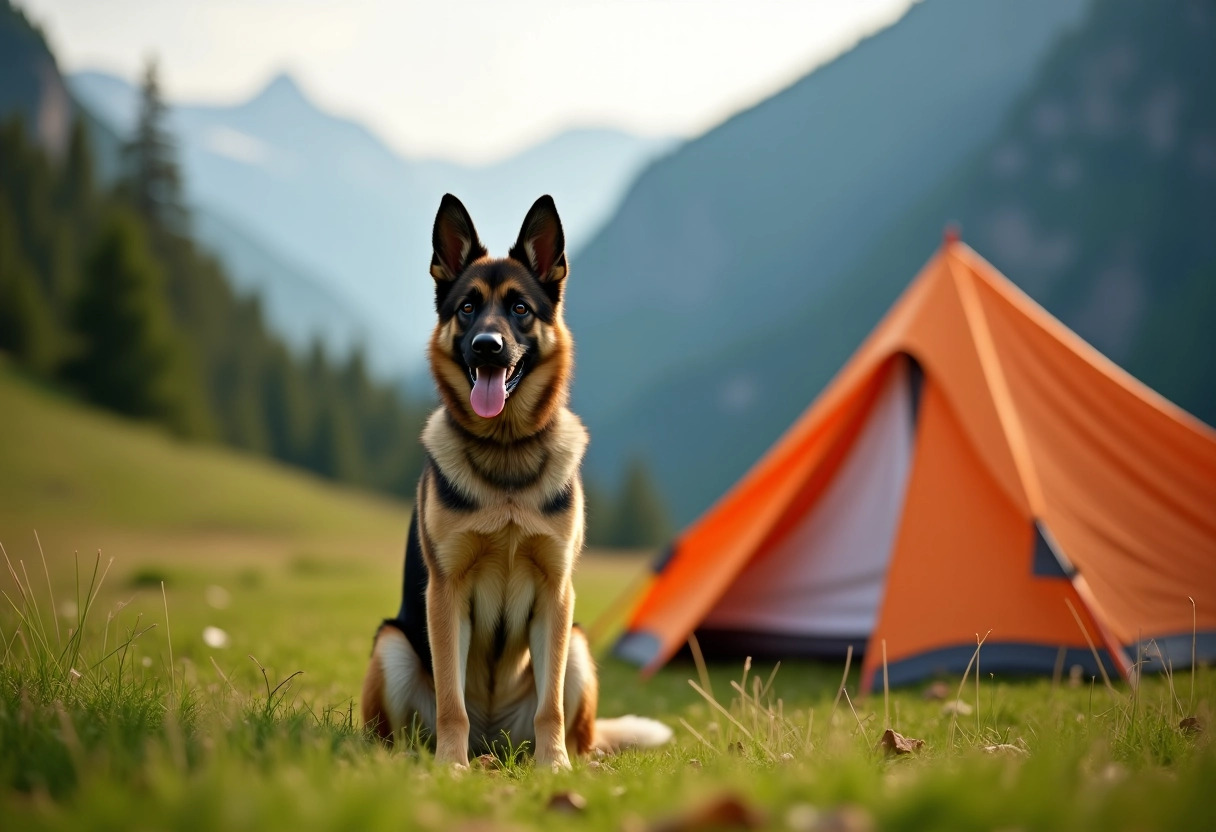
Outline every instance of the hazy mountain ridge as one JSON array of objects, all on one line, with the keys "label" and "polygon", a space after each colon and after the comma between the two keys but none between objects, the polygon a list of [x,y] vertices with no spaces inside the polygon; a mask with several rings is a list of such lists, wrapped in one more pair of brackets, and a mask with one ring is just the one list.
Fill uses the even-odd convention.
[{"label": "hazy mountain ridge", "polygon": [[1216,14],[1205,4],[1178,0],[1166,8],[1124,0],[1098,0],[1082,27],[1058,41],[993,137],[884,231],[869,234],[870,254],[831,292],[814,303],[774,316],[772,325],[672,370],[633,398],[617,419],[593,433],[603,453],[612,456],[637,447],[653,461],[661,483],[684,521],[722,493],[809,404],[931,255],[948,220],[961,220],[964,238],[1057,317],[1159,391],[1208,422],[1216,422],[1216,338],[1209,325],[1216,315],[1216,148],[1216,68],[1205,45],[1216,31]]},{"label": "hazy mountain ridge", "polygon": [[[173,107],[171,121],[180,140],[188,193],[196,204],[238,226],[283,261],[299,263],[365,322],[371,363],[383,372],[399,372],[420,364],[433,317],[429,274],[431,221],[442,193],[455,192],[467,204],[491,250],[505,254],[530,203],[544,191],[557,198],[572,249],[588,238],[612,210],[636,170],[672,145],[671,140],[643,138],[608,130],[571,130],[503,161],[477,168],[436,160],[411,160],[397,155],[362,124],[321,112],[289,76],[279,75],[250,100],[233,106],[183,104]],[[99,73],[77,73],[69,81],[76,94],[99,110],[120,132],[134,119],[134,88],[120,79]]]},{"label": "hazy mountain ridge", "polygon": [[257,296],[270,326],[301,355],[316,342],[322,343],[331,354],[344,357],[357,348],[376,351],[367,341],[375,334],[368,332],[363,320],[333,292],[323,279],[310,274],[302,267],[287,262],[225,217],[204,207],[193,212],[192,231],[196,238],[220,258],[239,293]]},{"label": "hazy mountain ridge", "polygon": [[[576,406],[596,423],[643,387],[693,354],[715,351],[829,291],[866,255],[873,235],[931,190],[954,166],[988,139],[1054,39],[1081,18],[1084,1],[1007,3],[996,0],[925,0],[892,25],[780,92],[651,165],[636,181],[615,217],[577,259],[568,315],[581,347]],[[619,304],[619,297],[632,294],[648,303]]]}]

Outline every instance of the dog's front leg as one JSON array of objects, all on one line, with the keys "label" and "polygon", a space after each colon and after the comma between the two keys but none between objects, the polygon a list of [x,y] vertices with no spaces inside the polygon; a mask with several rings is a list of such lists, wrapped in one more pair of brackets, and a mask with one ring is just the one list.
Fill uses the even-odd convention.
[{"label": "dog's front leg", "polygon": [[531,625],[529,639],[538,699],[534,725],[536,741],[535,759],[538,765],[551,765],[554,769],[571,767],[565,743],[564,688],[574,604],[574,594],[569,574],[546,585],[538,596],[536,614]]},{"label": "dog's front leg", "polygon": [[465,680],[471,632],[471,625],[463,599],[457,596],[450,582],[432,577],[427,588],[427,611],[428,637],[431,648],[436,695],[436,759],[438,763],[467,768],[470,724],[465,701]]}]

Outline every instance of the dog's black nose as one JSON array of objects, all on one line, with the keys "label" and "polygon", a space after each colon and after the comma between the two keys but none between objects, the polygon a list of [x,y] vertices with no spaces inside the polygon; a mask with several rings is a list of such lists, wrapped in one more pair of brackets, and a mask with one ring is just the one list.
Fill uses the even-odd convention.
[{"label": "dog's black nose", "polygon": [[476,354],[486,356],[501,353],[503,349],[503,340],[502,336],[496,333],[480,333],[474,337],[471,343],[472,349]]}]

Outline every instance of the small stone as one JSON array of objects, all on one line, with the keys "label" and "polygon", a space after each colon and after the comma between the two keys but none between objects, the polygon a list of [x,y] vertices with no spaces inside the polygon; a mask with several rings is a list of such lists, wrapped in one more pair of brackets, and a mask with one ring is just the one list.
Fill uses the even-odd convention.
[{"label": "small stone", "polygon": [[873,832],[875,827],[872,815],[864,808],[852,805],[844,805],[822,815],[816,825],[812,828],[813,832]]},{"label": "small stone", "polygon": [[1029,752],[1019,746],[1005,743],[983,746],[984,753],[1021,757],[1029,757]]},{"label": "small stone", "polygon": [[955,700],[943,704],[941,711],[943,715],[954,715],[965,716],[973,713],[973,708],[967,703],[960,700]]},{"label": "small stone", "polygon": [[484,754],[474,758],[471,762],[471,767],[475,769],[484,770],[495,770],[499,768],[500,764],[498,758],[492,754]]},{"label": "small stone", "polygon": [[817,808],[809,804],[801,803],[790,807],[785,816],[785,825],[793,832],[814,832],[820,817],[820,813]]},{"label": "small stone", "polygon": [[587,804],[586,799],[577,793],[572,791],[555,793],[548,802],[546,808],[550,811],[572,814],[579,814],[585,811]]},{"label": "small stone", "polygon": [[208,626],[203,629],[202,636],[204,643],[209,647],[216,649],[222,649],[227,648],[230,644],[230,637],[228,633],[219,627],[213,626]]}]

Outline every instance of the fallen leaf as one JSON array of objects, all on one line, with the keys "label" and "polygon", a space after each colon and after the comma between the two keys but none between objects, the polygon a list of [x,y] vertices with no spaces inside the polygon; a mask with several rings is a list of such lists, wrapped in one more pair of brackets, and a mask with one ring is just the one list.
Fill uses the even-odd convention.
[{"label": "fallen leaf", "polygon": [[1202,733],[1204,728],[1197,716],[1190,716],[1181,720],[1178,727],[1185,733]]},{"label": "fallen leaf", "polygon": [[585,798],[575,792],[569,791],[554,794],[548,802],[546,808],[551,811],[573,814],[581,813],[586,810],[587,803]]},{"label": "fallen leaf", "polygon": [[696,806],[677,816],[654,824],[650,828],[650,832],[702,832],[702,830],[721,829],[749,830],[762,828],[766,822],[765,815],[735,795],[725,795]]},{"label": "fallen leaf", "polygon": [[917,752],[925,746],[924,740],[905,737],[891,729],[887,729],[883,734],[878,745],[889,757]]},{"label": "fallen leaf", "polygon": [[923,692],[922,695],[925,700],[943,700],[949,697],[951,692],[949,687],[944,681],[936,681],[928,686]]}]

